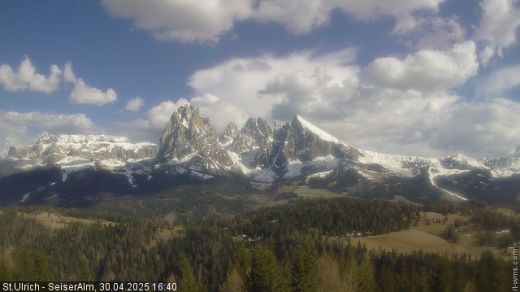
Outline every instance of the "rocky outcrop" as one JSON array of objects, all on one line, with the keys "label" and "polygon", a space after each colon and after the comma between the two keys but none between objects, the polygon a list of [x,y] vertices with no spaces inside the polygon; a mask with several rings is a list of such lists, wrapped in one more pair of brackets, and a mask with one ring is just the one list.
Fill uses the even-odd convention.
[{"label": "rocky outcrop", "polygon": [[266,146],[272,139],[272,130],[268,123],[262,118],[250,118],[243,127],[238,134],[232,143],[231,149],[237,153],[242,153],[246,152]]},{"label": "rocky outcrop", "polygon": [[158,162],[181,165],[189,169],[213,173],[218,173],[233,169],[234,163],[227,152],[218,141],[215,132],[208,119],[200,117],[199,109],[188,104],[180,106],[177,111],[173,113],[161,136],[159,150],[157,156]]},{"label": "rocky outcrop", "polygon": [[223,134],[220,138],[219,142],[225,146],[232,144],[235,139],[237,138],[239,131],[237,125],[232,122],[230,122],[227,126]]}]

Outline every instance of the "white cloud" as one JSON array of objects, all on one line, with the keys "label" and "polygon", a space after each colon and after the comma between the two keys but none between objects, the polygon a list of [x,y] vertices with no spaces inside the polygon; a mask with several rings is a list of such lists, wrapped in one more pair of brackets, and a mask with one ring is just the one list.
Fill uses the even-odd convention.
[{"label": "white cloud", "polygon": [[48,94],[58,89],[60,84],[61,70],[55,65],[50,65],[50,72],[48,76],[45,76],[37,72],[35,68],[28,57],[25,57],[22,61],[17,71],[13,70],[9,65],[5,64],[0,66],[0,84],[2,84],[7,91],[21,91],[28,90],[38,92],[42,92]]},{"label": "white cloud", "polygon": [[[471,102],[455,94],[454,89],[461,86],[477,73],[478,65],[474,43],[465,41],[444,50],[420,50],[402,58],[380,58],[362,68],[352,64],[357,52],[351,48],[321,56],[309,51],[297,52],[284,56],[265,55],[253,58],[232,58],[214,66],[194,72],[187,83],[193,90],[195,97],[163,102],[150,108],[143,118],[128,122],[119,122],[117,126],[140,130],[141,136],[152,140],[157,138],[172,114],[182,104],[190,102],[200,108],[202,116],[208,116],[218,132],[223,130],[229,121],[242,125],[249,117],[258,116],[273,120],[288,120],[297,112],[347,143],[382,152],[436,156],[459,152],[475,156],[486,156],[506,153],[520,144],[520,126],[517,122],[520,111],[520,103],[500,98]],[[503,84],[489,86],[489,90],[502,91],[512,90],[517,84],[513,76],[509,79],[500,77],[512,72],[496,74]]]},{"label": "white cloud", "polygon": [[144,100],[140,97],[137,96],[129,100],[128,101],[126,106],[125,109],[129,111],[139,111],[144,104]]},{"label": "white cloud", "polygon": [[353,0],[344,0],[342,1],[334,1],[339,8],[345,12],[350,14],[359,19],[364,20],[372,20],[380,17],[391,16],[396,20],[396,25],[393,30],[397,33],[406,33],[414,30],[417,24],[417,20],[413,13],[422,11],[423,12],[427,11],[436,13],[444,0],[388,0],[384,1],[374,0],[361,1]]},{"label": "white cloud", "polygon": [[520,115],[520,103],[507,99],[498,98],[484,102],[471,103],[469,102],[462,102],[448,109],[445,115],[440,119],[436,129],[428,143],[438,149],[450,150],[453,152],[462,150],[471,154],[485,156],[489,156],[508,153],[520,144],[520,125],[517,120]]},{"label": "white cloud", "polygon": [[463,84],[471,77],[476,75],[479,67],[475,50],[475,44],[472,42],[464,42],[466,43],[456,44],[452,49],[443,51],[435,50],[421,50],[407,56],[403,59],[392,57],[379,58],[370,63],[362,72],[363,78],[368,82],[380,86],[402,89],[414,89],[422,91],[427,91],[447,89],[453,88]]},{"label": "white cloud", "polygon": [[[502,97],[513,89],[520,88],[520,65],[506,67],[492,72],[491,72],[490,76],[482,83],[477,87],[477,93],[482,96],[490,98],[497,97]],[[517,98],[520,97],[517,93]]]},{"label": "white cloud", "polygon": [[10,111],[11,112],[0,112],[0,156],[6,155],[8,147],[31,141],[35,133],[45,132],[54,133],[88,133],[93,131],[95,127],[94,123],[84,114],[62,114],[38,112],[30,112],[22,113]]},{"label": "white cloud", "polygon": [[187,100],[182,98],[175,102],[170,100],[162,102],[155,106],[150,109],[147,114],[149,126],[152,129],[159,130],[163,130],[166,124],[170,119],[173,112],[177,110],[180,106],[190,102]]},{"label": "white cloud", "polygon": [[492,60],[495,55],[495,48],[492,47],[488,45],[480,52],[480,54],[479,58],[482,65],[485,66]]},{"label": "white cloud", "polygon": [[[138,119],[127,121],[117,121],[113,123],[118,133],[131,137],[137,141],[157,141],[165,127],[166,123],[170,120],[171,116],[181,105],[189,103],[189,101],[183,98],[181,98],[175,102],[171,100],[164,101],[150,108],[146,113],[144,117]],[[202,102],[205,101],[204,98],[193,98],[191,102],[196,101]]]},{"label": "white cloud", "polygon": [[[396,64],[398,75],[392,66],[383,66],[371,74],[366,72],[373,69],[373,62],[363,69],[351,64],[352,54],[335,53],[319,57],[308,52],[296,53],[281,57],[267,55],[256,58],[234,58],[210,68],[195,72],[188,81],[198,97],[191,100],[200,107],[203,116],[208,116],[220,132],[230,120],[241,124],[250,116],[260,116],[270,119],[289,120],[294,113],[301,114],[324,129],[346,142],[373,150],[395,153],[435,156],[458,152],[478,156],[505,153],[520,144],[520,135],[515,135],[519,130],[516,126],[510,127],[520,113],[520,105],[512,100],[495,99],[478,102],[470,102],[452,93],[454,87],[460,86],[477,73],[478,67],[473,42],[465,42],[442,51],[422,50],[401,59],[389,58]],[[206,94],[215,96],[208,105],[202,104],[200,96]],[[397,77],[391,79],[390,73]]]},{"label": "white cloud", "polygon": [[416,47],[420,49],[446,49],[451,48],[454,44],[459,43],[464,41],[466,34],[465,30],[459,23],[456,18],[431,17],[429,18],[423,19],[416,33],[418,34],[418,39]]},{"label": "white cloud", "polygon": [[[300,96],[296,93],[287,93],[276,88],[293,86],[295,90],[304,91],[305,83],[309,86],[319,85],[331,91],[345,86],[343,82],[348,79],[347,86],[355,80],[355,72],[358,67],[345,65],[355,60],[356,51],[352,49],[348,49],[321,56],[315,56],[311,51],[294,53],[284,57],[278,57],[267,55],[255,58],[234,58],[214,67],[195,72],[189,79],[188,83],[194,90],[196,95],[204,95],[209,93],[219,98],[210,105],[198,104],[203,114],[209,116],[212,122],[218,130],[223,130],[228,122],[244,123],[251,116],[260,116],[271,119],[273,112],[277,118],[287,118],[291,111],[273,110],[275,104],[282,108],[286,103],[302,105],[302,110],[319,112],[319,108],[307,107],[297,99],[302,98],[309,100],[323,98],[318,95],[313,95],[313,90],[309,88],[306,96]],[[343,96],[338,95],[338,100]]]},{"label": "white cloud", "polygon": [[307,33],[318,27],[328,23],[330,19],[330,14],[334,7],[332,1],[312,0],[306,0],[302,1],[294,0],[264,0],[258,2],[258,6],[253,17],[260,22],[273,22],[283,24],[291,33],[298,34]]},{"label": "white cloud", "polygon": [[183,42],[208,41],[217,41],[222,34],[228,31],[232,28],[235,21],[244,19],[250,16],[252,3],[248,0],[210,0],[202,1],[168,0],[145,1],[135,0],[103,0],[103,6],[111,15],[124,18],[128,18],[133,20],[137,28],[153,32],[154,36],[159,39],[168,40],[175,40]]},{"label": "white cloud", "polygon": [[82,78],[76,77],[73,71],[71,63],[66,63],[64,70],[64,76],[65,80],[74,84],[74,88],[70,94],[69,98],[72,103],[81,104],[90,104],[100,106],[110,103],[114,103],[117,99],[117,94],[112,88],[108,88],[105,92],[97,88],[89,86],[84,82]]},{"label": "white cloud", "polygon": [[255,20],[261,23],[280,23],[290,32],[294,34],[308,33],[316,28],[328,24],[333,11],[340,11],[361,21],[370,21],[383,17],[392,17],[396,22],[393,32],[402,33],[411,31],[416,28],[417,18],[414,14],[422,12],[436,13],[444,0],[388,0],[384,1],[376,0],[359,1],[355,0],[219,0],[197,1],[173,0],[142,1],[137,0],[103,0],[103,5],[109,14],[118,17],[131,19],[137,28],[152,32],[156,38],[166,40],[174,40],[182,42],[215,42],[224,34],[232,30],[236,22],[250,20]]},{"label": "white cloud", "polygon": [[485,64],[495,55],[502,56],[503,50],[515,44],[517,40],[516,34],[520,26],[520,9],[519,5],[520,1],[516,0],[483,0],[479,3],[482,9],[482,16],[477,31],[476,37],[488,45],[482,53],[482,63]]}]

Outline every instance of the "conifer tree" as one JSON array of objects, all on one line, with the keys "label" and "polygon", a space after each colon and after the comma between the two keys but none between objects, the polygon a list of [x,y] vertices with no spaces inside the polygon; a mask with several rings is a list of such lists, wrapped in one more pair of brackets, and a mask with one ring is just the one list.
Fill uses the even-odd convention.
[{"label": "conifer tree", "polygon": [[53,276],[51,271],[50,270],[49,266],[48,259],[43,252],[39,251],[38,251],[33,254],[34,260],[34,268],[35,274],[33,278],[30,280],[37,281],[52,281],[54,277]]},{"label": "conifer tree", "polygon": [[179,291],[185,291],[202,292],[203,290],[201,284],[197,280],[194,275],[191,265],[185,255],[181,255],[179,261],[180,278],[179,281]]},{"label": "conifer tree", "polygon": [[314,249],[310,242],[307,241],[297,247],[292,257],[292,283],[294,291],[316,291],[318,284],[318,277],[316,257],[314,253]]},{"label": "conifer tree", "polygon": [[282,292],[287,291],[286,278],[284,278],[283,272],[277,261],[276,257],[272,251],[264,247],[257,247],[254,252],[251,269],[251,290],[259,292],[278,292],[278,291]]},{"label": "conifer tree", "polygon": [[377,291],[377,286],[374,278],[374,274],[372,266],[369,260],[367,259],[362,262],[360,266],[358,267],[356,276],[357,284],[357,290],[360,291],[369,292],[373,292]]},{"label": "conifer tree", "polygon": [[80,260],[80,270],[78,278],[79,281],[93,281],[94,279],[93,275],[88,264],[87,258],[83,257]]}]

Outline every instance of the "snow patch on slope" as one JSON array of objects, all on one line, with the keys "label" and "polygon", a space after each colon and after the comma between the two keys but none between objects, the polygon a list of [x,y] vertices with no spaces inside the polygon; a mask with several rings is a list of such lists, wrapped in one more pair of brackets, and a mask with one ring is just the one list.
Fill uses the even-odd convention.
[{"label": "snow patch on slope", "polygon": [[313,178],[324,178],[326,177],[334,171],[332,170],[327,170],[329,171],[325,171],[312,174],[306,177],[306,182],[307,184],[309,180]]},{"label": "snow patch on slope", "polygon": [[244,165],[241,160],[239,155],[237,153],[227,150],[228,155],[230,156],[235,165],[239,168],[242,173],[243,174],[247,174],[251,173],[251,169]]},{"label": "snow patch on slope", "polygon": [[398,174],[405,176],[413,175],[413,168],[406,166],[409,165],[430,165],[438,161],[435,159],[426,158],[414,156],[408,156],[385,154],[370,151],[362,150],[360,155],[358,159],[358,162],[366,164],[378,164],[382,166],[386,169]]},{"label": "snow patch on slope", "polygon": [[315,134],[321,139],[325,141],[336,143],[342,143],[341,141],[330,134],[322,130],[300,116],[298,114],[296,117],[298,121],[302,124],[303,127]]},{"label": "snow patch on slope", "polygon": [[30,196],[32,193],[33,192],[29,192],[25,194],[24,194],[23,198],[18,202],[22,203],[28,200]]},{"label": "snow patch on slope", "polygon": [[261,169],[262,168],[257,168],[252,170],[250,176],[252,180],[258,182],[269,183],[273,182],[276,178],[276,173],[269,168]]},{"label": "snow patch on slope", "polygon": [[444,188],[442,188],[436,184],[435,179],[436,177],[440,176],[444,176],[457,174],[462,173],[469,172],[469,170],[444,169],[440,168],[429,167],[428,172],[429,177],[431,185],[450,195],[451,196],[464,201],[467,201],[468,199],[461,195],[455,193]]},{"label": "snow patch on slope", "polygon": [[80,157],[73,156],[69,156],[55,163],[60,166],[62,171],[62,182],[65,182],[67,179],[69,174],[73,172],[78,171],[89,168],[94,168],[94,163],[91,161],[87,159]]}]

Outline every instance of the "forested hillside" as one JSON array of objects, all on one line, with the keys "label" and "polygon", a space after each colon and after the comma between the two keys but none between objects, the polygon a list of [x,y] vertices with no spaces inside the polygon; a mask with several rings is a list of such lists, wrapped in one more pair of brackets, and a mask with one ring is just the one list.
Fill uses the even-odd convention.
[{"label": "forested hillside", "polygon": [[[370,250],[361,244],[352,244],[349,238],[393,232],[409,228],[419,220],[419,212],[426,210],[470,212],[472,221],[491,230],[515,225],[514,216],[501,216],[499,212],[481,207],[467,206],[460,207],[430,206],[422,207],[404,202],[342,198],[336,199],[307,201],[290,206],[266,208],[236,216],[223,215],[208,219],[181,223],[171,218],[159,219],[147,219],[143,217],[115,217],[110,220],[96,220],[82,211],[32,208],[4,208],[0,214],[0,280],[113,280],[176,281],[181,291],[508,291],[510,282],[510,264],[507,259],[492,252],[485,252],[479,257],[462,254],[443,254],[418,251],[403,253],[396,250]],[[342,235],[348,240],[327,240]],[[518,233],[514,231],[510,240],[516,240]]]}]

